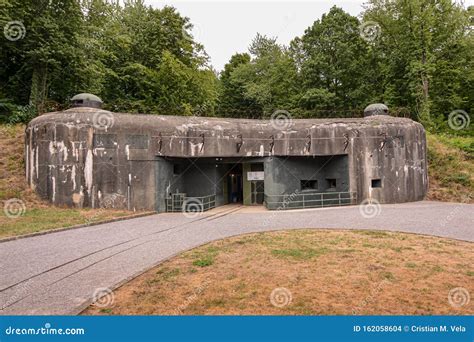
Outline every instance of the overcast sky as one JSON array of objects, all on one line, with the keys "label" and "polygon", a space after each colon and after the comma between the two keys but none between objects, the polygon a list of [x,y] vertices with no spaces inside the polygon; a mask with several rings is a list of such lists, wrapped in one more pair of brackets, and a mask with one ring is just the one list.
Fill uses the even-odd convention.
[{"label": "overcast sky", "polygon": [[[246,0],[234,1],[227,0],[211,1],[193,1],[173,0],[169,1],[151,0],[146,0],[146,3],[158,8],[168,5],[177,8],[181,15],[187,16],[195,26],[192,33],[196,40],[203,44],[207,53],[210,57],[212,66],[220,71],[234,53],[239,52],[246,52],[251,41],[255,36],[257,32],[272,37],[277,37],[280,44],[288,44],[294,37],[303,35],[305,29],[309,26],[324,13],[328,12],[331,7],[336,5],[352,15],[357,16],[363,11],[362,5],[365,0],[339,1],[322,0],[302,1],[250,1]],[[468,0],[465,2],[473,4],[474,0]]]}]

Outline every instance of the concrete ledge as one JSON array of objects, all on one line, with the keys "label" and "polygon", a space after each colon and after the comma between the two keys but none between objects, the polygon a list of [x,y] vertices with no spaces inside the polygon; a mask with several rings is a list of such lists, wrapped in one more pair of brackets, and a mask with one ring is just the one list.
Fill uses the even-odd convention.
[{"label": "concrete ledge", "polygon": [[31,237],[43,235],[69,230],[88,227],[93,226],[120,221],[137,218],[157,214],[156,212],[145,212],[142,213],[106,220],[90,223],[81,224],[68,227],[56,228],[48,230],[21,235],[3,238],[0,239],[0,243],[21,239]]}]

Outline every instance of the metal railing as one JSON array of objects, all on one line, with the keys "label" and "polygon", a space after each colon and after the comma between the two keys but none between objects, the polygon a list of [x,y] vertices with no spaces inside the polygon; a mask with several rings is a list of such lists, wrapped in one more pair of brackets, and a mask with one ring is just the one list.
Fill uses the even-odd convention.
[{"label": "metal railing", "polygon": [[204,196],[193,197],[189,197],[184,193],[175,193],[170,196],[166,198],[166,212],[203,212],[215,208],[216,204],[216,196],[215,194]]},{"label": "metal railing", "polygon": [[265,195],[265,204],[268,209],[273,210],[298,209],[321,207],[339,206],[352,205],[357,203],[357,192],[308,192],[304,191],[283,195]]}]

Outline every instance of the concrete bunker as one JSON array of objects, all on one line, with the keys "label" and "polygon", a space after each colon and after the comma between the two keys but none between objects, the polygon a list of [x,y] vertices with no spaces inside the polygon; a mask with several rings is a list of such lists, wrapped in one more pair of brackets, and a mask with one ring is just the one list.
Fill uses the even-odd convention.
[{"label": "concrete bunker", "polygon": [[420,124],[409,119],[391,117],[385,105],[369,106],[365,118],[337,119],[304,119],[290,120],[284,128],[270,120],[258,120],[112,113],[99,108],[100,99],[84,94],[74,100],[93,99],[93,107],[85,106],[85,101],[67,110],[43,115],[31,121],[26,130],[26,172],[29,184],[36,192],[56,205],[87,207],[126,208],[132,210],[180,211],[185,210],[204,210],[230,203],[241,203],[245,205],[263,205],[272,210],[357,204],[366,199],[376,200],[381,203],[394,203],[422,200],[428,187],[425,131]]}]

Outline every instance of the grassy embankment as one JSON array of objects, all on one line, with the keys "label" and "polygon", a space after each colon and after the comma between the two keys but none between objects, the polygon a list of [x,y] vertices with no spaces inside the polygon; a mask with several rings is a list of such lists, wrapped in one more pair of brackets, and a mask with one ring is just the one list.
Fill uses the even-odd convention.
[{"label": "grassy embankment", "polygon": [[[25,180],[24,153],[24,125],[18,125],[12,126],[0,125],[0,132],[0,226],[0,239],[6,237],[20,235],[82,224],[90,224],[133,214],[124,210],[78,209],[55,207],[40,199],[28,186]],[[4,211],[5,200],[20,199],[25,205],[24,214],[16,218],[7,217]]]},{"label": "grassy embankment", "polygon": [[429,173],[429,179],[430,185],[427,199],[434,200],[455,202],[474,203],[474,137],[454,137],[439,135],[427,134]]}]

